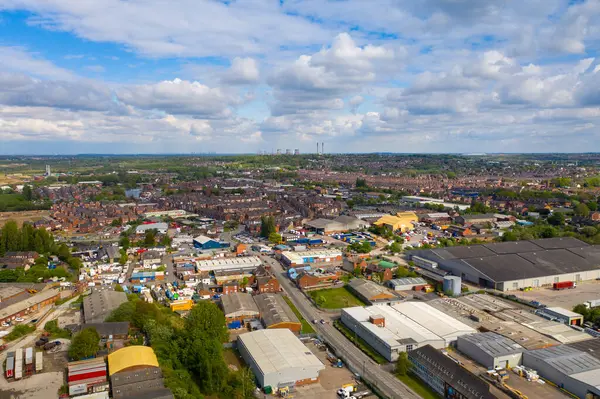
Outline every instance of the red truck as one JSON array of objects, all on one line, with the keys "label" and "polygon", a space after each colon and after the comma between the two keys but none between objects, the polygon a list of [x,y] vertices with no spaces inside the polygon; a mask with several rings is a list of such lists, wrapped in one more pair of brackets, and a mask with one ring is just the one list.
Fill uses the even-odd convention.
[{"label": "red truck", "polygon": [[565,281],[563,282],[553,283],[553,289],[556,290],[571,289],[576,288],[576,283],[572,281]]}]

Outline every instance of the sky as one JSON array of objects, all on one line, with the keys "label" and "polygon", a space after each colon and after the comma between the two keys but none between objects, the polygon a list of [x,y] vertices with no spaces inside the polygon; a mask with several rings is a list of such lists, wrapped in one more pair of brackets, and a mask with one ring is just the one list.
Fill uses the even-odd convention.
[{"label": "sky", "polygon": [[101,0],[0,0],[0,154],[167,153],[251,153],[299,148],[301,153],[316,152],[316,142],[325,143],[325,152],[417,152],[426,153],[519,152],[600,152],[600,0]]}]

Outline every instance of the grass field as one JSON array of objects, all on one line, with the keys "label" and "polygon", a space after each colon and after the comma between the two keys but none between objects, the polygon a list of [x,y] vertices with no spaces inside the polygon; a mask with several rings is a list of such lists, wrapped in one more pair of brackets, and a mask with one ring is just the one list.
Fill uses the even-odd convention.
[{"label": "grass field", "polygon": [[33,222],[37,221],[41,219],[45,216],[49,216],[49,211],[39,210],[34,211],[8,212],[0,212],[0,227],[4,225],[8,220],[15,220],[20,227],[25,222]]},{"label": "grass field", "polygon": [[311,324],[306,320],[304,318],[295,306],[287,296],[282,297],[290,307],[294,313],[298,318],[301,322],[302,326],[301,331],[302,334],[311,334],[315,333],[315,331]]},{"label": "grass field", "polygon": [[397,376],[398,379],[408,386],[423,399],[438,399],[441,397],[421,381],[418,377],[414,376],[410,373],[405,376]]},{"label": "grass field", "polygon": [[343,287],[310,291],[309,294],[314,301],[322,308],[327,309],[337,309],[354,306],[362,306],[366,305],[347,288]]}]

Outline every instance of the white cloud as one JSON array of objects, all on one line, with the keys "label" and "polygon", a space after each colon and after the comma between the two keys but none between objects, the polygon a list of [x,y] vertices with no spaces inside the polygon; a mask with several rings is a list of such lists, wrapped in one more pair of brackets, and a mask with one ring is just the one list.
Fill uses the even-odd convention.
[{"label": "white cloud", "polygon": [[75,74],[65,69],[59,67],[35,54],[29,52],[25,49],[21,47],[14,47],[0,46],[0,70],[8,71],[18,73],[25,73],[37,77],[64,80],[72,80],[76,78]]},{"label": "white cloud", "polygon": [[233,59],[231,67],[224,74],[222,80],[224,83],[235,84],[248,84],[255,83],[260,79],[260,74],[257,61],[251,58],[243,58],[237,57]]}]

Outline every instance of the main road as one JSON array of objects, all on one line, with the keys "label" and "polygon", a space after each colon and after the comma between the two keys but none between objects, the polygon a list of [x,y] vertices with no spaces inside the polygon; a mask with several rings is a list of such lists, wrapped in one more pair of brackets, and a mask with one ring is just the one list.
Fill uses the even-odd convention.
[{"label": "main road", "polygon": [[[380,393],[391,399],[421,399],[418,395],[395,377],[372,360],[329,323],[323,324],[317,323],[313,326],[318,333],[332,348],[338,357],[342,358],[351,370],[361,376],[361,378],[373,385]],[[281,286],[303,316],[309,321],[327,318],[324,314],[318,311],[299,289],[294,286],[286,274],[279,262],[267,256],[261,256],[264,262],[270,265]]]}]

